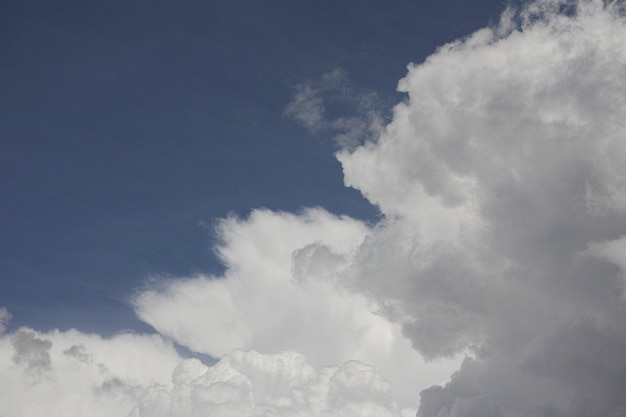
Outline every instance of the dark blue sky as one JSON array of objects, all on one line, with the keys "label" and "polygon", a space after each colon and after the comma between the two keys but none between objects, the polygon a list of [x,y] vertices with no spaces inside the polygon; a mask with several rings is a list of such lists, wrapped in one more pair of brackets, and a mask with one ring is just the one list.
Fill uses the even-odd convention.
[{"label": "dark blue sky", "polygon": [[357,192],[343,187],[340,165],[332,157],[336,148],[329,136],[313,135],[282,115],[296,85],[341,67],[355,88],[378,93],[387,107],[402,98],[394,90],[410,61],[419,62],[440,45],[495,21],[504,6],[502,0],[423,0],[269,1],[157,0],[55,1],[7,0],[0,14],[0,302],[13,313],[12,327],[26,325],[40,329],[76,327],[85,331],[113,332],[125,328],[144,329],[125,301],[146,276],[161,274],[180,276],[199,271],[219,273],[220,267],[211,253],[213,221],[231,212],[243,215],[257,207],[294,211],[306,206],[321,206],[333,212],[374,221],[377,212]]}]

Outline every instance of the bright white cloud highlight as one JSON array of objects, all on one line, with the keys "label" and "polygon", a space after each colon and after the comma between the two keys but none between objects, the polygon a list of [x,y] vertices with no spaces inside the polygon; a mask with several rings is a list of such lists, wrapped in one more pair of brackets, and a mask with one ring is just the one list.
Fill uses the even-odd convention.
[{"label": "bright white cloud highlight", "polygon": [[301,352],[313,366],[320,367],[356,360],[372,365],[388,378],[398,382],[392,390],[403,406],[416,406],[416,392],[433,384],[444,382],[452,371],[458,366],[458,362],[426,364],[402,335],[400,326],[385,319],[371,299],[355,291],[351,270],[358,250],[371,231],[362,223],[346,217],[338,217],[319,209],[311,209],[298,215],[260,210],[255,211],[246,219],[228,218],[217,227],[222,240],[218,253],[227,267],[226,275],[221,278],[202,276],[164,282],[155,288],[140,293],[135,300],[136,309],[140,317],[160,332],[197,351],[219,357],[239,348],[271,353],[287,349]]}]

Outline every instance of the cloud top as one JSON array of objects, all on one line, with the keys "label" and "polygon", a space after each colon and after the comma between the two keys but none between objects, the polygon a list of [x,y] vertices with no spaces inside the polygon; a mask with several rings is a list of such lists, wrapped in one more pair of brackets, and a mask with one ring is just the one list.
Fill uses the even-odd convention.
[{"label": "cloud top", "polygon": [[185,415],[209,415],[239,417],[257,416],[283,416],[287,417],[306,416],[380,416],[399,417],[400,413],[390,396],[390,384],[370,366],[352,360],[342,365],[315,369],[308,364],[302,354],[293,352],[264,355],[251,351],[236,350],[225,356],[214,366],[208,367],[194,359],[184,361],[175,369],[172,389],[155,386],[143,393],[137,405],[128,417],[171,417]]}]

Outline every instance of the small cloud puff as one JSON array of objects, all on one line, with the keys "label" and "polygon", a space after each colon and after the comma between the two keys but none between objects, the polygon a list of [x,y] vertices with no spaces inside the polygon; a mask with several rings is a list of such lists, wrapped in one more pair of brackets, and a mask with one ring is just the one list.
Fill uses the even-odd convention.
[{"label": "small cloud puff", "polygon": [[349,81],[346,73],[341,69],[337,69],[324,74],[318,80],[310,80],[295,87],[294,97],[284,110],[284,116],[292,119],[299,123],[313,133],[324,134],[331,134],[338,145],[344,148],[353,148],[368,140],[375,139],[381,131],[383,120],[381,113],[382,106],[378,95],[374,92],[354,88]]}]

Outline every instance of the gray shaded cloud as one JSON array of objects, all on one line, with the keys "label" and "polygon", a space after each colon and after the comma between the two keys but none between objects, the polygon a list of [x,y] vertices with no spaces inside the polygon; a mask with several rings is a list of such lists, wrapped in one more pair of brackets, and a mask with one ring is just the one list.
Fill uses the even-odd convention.
[{"label": "gray shaded cloud", "polygon": [[8,324],[12,316],[11,315],[7,308],[0,308],[0,336],[2,336],[5,332],[8,326]]},{"label": "gray shaded cloud", "polygon": [[91,361],[91,357],[88,353],[86,348],[82,345],[74,345],[64,350],[63,354],[67,356],[75,359],[82,362],[87,363]]},{"label": "gray shaded cloud", "polygon": [[353,271],[354,286],[378,301],[383,315],[403,325],[404,333],[425,356],[434,358],[467,351],[476,359],[466,362],[448,385],[423,391],[419,417],[484,416],[617,416],[625,413],[626,314],[624,284],[626,217],[626,127],[623,116],[625,107],[626,28],[622,2],[538,0],[518,10],[508,10],[497,27],[483,29],[466,38],[444,46],[420,65],[413,64],[398,86],[409,98],[395,107],[393,119],[379,138],[358,148],[339,152],[347,183],[380,207],[387,220],[361,245]]},{"label": "gray shaded cloud", "polygon": [[13,361],[17,364],[25,367],[25,372],[33,376],[40,376],[51,371],[52,367],[49,351],[53,343],[49,340],[37,337],[36,333],[23,328],[13,335],[12,339],[12,343],[14,350]]},{"label": "gray shaded cloud", "polygon": [[[299,225],[307,216],[285,220],[289,215],[259,216],[232,224],[235,240],[226,239],[233,275],[211,286],[232,285],[245,275],[246,289],[261,273],[244,274],[256,254],[267,250],[255,241],[282,241],[292,234],[301,238],[283,247],[282,263],[289,253],[290,272],[279,287],[276,280],[262,279],[264,289],[290,288],[282,294],[297,294],[298,285],[328,285],[344,298],[364,296],[368,311],[400,327],[417,351],[430,360],[466,355],[470,357],[447,385],[422,391],[419,417],[524,416],[621,416],[626,403],[618,393],[626,391],[624,376],[626,329],[624,296],[626,216],[626,127],[623,116],[626,105],[626,49],[623,45],[626,29],[621,2],[541,0],[505,11],[499,24],[443,46],[421,64],[411,64],[398,89],[408,98],[394,107],[391,122],[371,134],[349,142],[336,154],[344,170],[344,184],[360,191],[385,216],[376,226],[366,228],[348,251],[331,249],[326,236],[310,234]],[[288,112],[310,128],[332,132],[323,97],[326,87],[302,86]],[[185,298],[162,292],[138,305],[141,312],[182,303]],[[247,327],[247,303],[233,308],[225,318]],[[341,92],[341,76],[326,81]],[[270,319],[280,329],[290,329],[288,322]],[[299,345],[308,355],[318,355],[317,349]],[[239,237],[249,244],[243,252]],[[308,340],[300,333],[293,341]],[[338,325],[330,334],[341,335]],[[176,283],[169,290],[183,289]],[[206,295],[219,293],[207,288]],[[396,384],[403,379],[389,378]]]}]

